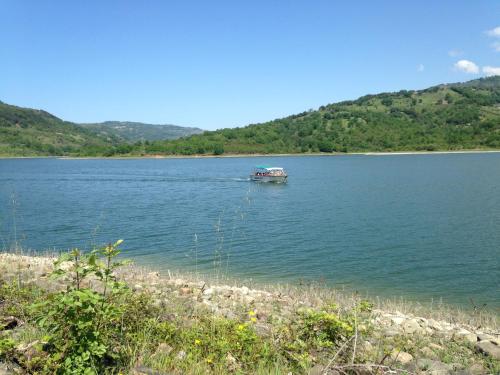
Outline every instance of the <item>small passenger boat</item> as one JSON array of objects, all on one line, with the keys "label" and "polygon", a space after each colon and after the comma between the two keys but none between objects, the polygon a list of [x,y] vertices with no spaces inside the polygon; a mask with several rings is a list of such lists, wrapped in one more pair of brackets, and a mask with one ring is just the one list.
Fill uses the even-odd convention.
[{"label": "small passenger boat", "polygon": [[288,177],[286,172],[283,168],[279,167],[260,166],[256,166],[252,172],[250,176],[250,180],[261,182],[282,183],[286,183]]}]

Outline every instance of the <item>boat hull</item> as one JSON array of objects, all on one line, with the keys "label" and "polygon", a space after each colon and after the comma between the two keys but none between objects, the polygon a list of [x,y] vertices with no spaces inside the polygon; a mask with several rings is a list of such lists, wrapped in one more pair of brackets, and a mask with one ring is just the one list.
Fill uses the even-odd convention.
[{"label": "boat hull", "polygon": [[286,183],[287,181],[287,176],[266,176],[250,175],[250,178],[252,181],[270,183]]}]

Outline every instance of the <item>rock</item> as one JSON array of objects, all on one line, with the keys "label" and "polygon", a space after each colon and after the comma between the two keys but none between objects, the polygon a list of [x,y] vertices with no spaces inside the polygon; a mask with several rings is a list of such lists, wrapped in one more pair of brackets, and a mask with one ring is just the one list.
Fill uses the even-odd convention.
[{"label": "rock", "polygon": [[0,362],[0,375],[14,375],[23,373],[23,370],[18,366],[14,364],[10,363],[6,363]]},{"label": "rock", "polygon": [[437,351],[444,350],[444,348],[440,345],[433,343],[431,343],[427,346],[433,350],[439,350]]},{"label": "rock", "polygon": [[368,341],[366,340],[360,343],[360,350],[365,353],[369,353],[373,351],[374,350],[373,345]]},{"label": "rock", "polygon": [[254,326],[256,333],[260,336],[267,337],[271,335],[272,331],[272,329],[270,325],[262,323],[258,323]]},{"label": "rock", "polygon": [[484,334],[479,334],[477,335],[478,341],[490,341],[495,339],[495,337],[491,335],[482,333]]},{"label": "rock", "polygon": [[133,375],[167,375],[166,373],[160,372],[150,368],[143,366],[138,366],[134,368],[132,368],[130,374]]},{"label": "rock", "polygon": [[228,353],[226,357],[226,362],[227,370],[234,372],[238,370],[239,370],[240,366],[237,361],[235,357],[230,353]]},{"label": "rock", "polygon": [[429,319],[427,322],[428,327],[436,331],[442,331],[443,329],[442,325],[438,322],[432,319]]},{"label": "rock", "polygon": [[172,352],[173,348],[169,345],[165,343],[160,343],[157,348],[154,354],[155,356],[158,355],[162,355],[167,356]]},{"label": "rock", "polygon": [[477,342],[477,338],[476,334],[472,333],[466,329],[460,328],[455,334],[456,336],[461,338],[473,344]]},{"label": "rock", "polygon": [[475,344],[477,342],[477,338],[476,334],[472,333],[469,334],[464,336],[463,338],[467,341],[472,344]]},{"label": "rock", "polygon": [[185,359],[186,355],[187,355],[186,352],[181,350],[182,351],[179,351],[176,357],[176,359],[181,360]]},{"label": "rock", "polygon": [[28,344],[21,344],[17,346],[16,350],[20,353],[30,362],[32,358],[37,356],[40,355],[40,351],[39,351],[36,346],[41,343],[40,342],[39,340],[36,340]]},{"label": "rock", "polygon": [[397,325],[401,325],[406,320],[405,317],[397,316],[393,317],[391,317],[391,320],[392,324]]},{"label": "rock", "polygon": [[143,286],[140,284],[136,284],[133,286],[133,290],[136,291],[141,291],[143,290]]},{"label": "rock", "polygon": [[493,358],[497,360],[500,360],[500,347],[492,342],[490,341],[480,341],[475,346],[477,351],[484,354],[485,355]]},{"label": "rock", "polygon": [[490,340],[488,341],[490,341],[494,344],[498,346],[500,346],[500,338],[495,338]]},{"label": "rock", "polygon": [[413,356],[410,354],[406,352],[401,351],[393,350],[391,354],[391,359],[394,361],[396,361],[402,364],[406,364],[410,363],[413,359]]},{"label": "rock", "polygon": [[438,357],[434,351],[430,348],[429,347],[425,347],[421,349],[420,350],[420,354],[421,352],[422,356],[426,358],[437,359]]},{"label": "rock", "polygon": [[416,366],[419,370],[426,371],[427,374],[432,375],[444,375],[449,373],[452,369],[452,367],[439,361],[426,358],[421,359],[417,359]]},{"label": "rock", "polygon": [[239,290],[241,290],[241,294],[244,295],[248,295],[249,293],[249,288],[245,286],[244,286]]},{"label": "rock", "polygon": [[243,301],[247,304],[251,304],[255,302],[255,298],[253,296],[247,295],[245,297],[244,295]]},{"label": "rock", "polygon": [[234,293],[234,291],[230,289],[228,289],[224,291],[223,296],[226,298],[231,298],[231,297]]},{"label": "rock", "polygon": [[398,335],[401,333],[398,330],[389,328],[384,330],[382,332],[385,337],[393,337]]},{"label": "rock", "polygon": [[322,375],[326,374],[325,370],[325,366],[317,364],[317,365],[314,366],[309,370],[308,375]]},{"label": "rock", "polygon": [[0,318],[0,329],[3,330],[9,330],[13,329],[22,325],[23,323],[22,321],[13,316],[10,316],[6,317]]},{"label": "rock", "polygon": [[467,369],[470,374],[473,375],[483,375],[487,373],[486,369],[480,364],[479,363],[475,363]]},{"label": "rock", "polygon": [[412,319],[405,321],[402,326],[405,333],[411,334],[422,331],[422,328],[416,319]]}]

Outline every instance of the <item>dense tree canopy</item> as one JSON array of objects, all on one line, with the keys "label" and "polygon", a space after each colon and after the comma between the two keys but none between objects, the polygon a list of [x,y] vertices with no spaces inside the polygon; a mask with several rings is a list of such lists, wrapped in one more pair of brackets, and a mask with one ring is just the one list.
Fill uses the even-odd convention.
[{"label": "dense tree canopy", "polygon": [[[25,128],[42,128],[48,119],[35,123],[21,119],[11,120],[2,110],[5,106],[0,107],[0,148],[0,153],[11,145],[38,153],[53,154],[106,155],[165,155],[224,154],[340,152],[435,150],[500,149],[500,75],[457,84],[441,85],[418,91],[404,91],[365,96],[353,101],[345,101],[265,123],[207,132],[175,140],[146,141],[130,144],[117,142],[113,139],[85,138],[89,133],[77,133],[83,137],[78,144],[74,138],[48,143],[40,136],[26,136]],[[49,114],[43,113],[45,117],[51,118]],[[75,126],[69,123],[63,123],[67,126]],[[51,137],[55,136],[51,127]]]}]

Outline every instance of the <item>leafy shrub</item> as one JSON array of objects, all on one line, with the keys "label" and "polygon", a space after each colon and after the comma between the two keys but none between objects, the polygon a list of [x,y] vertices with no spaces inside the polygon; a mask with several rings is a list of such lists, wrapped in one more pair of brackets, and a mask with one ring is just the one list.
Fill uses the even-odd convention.
[{"label": "leafy shrub", "polygon": [[[83,255],[76,249],[69,253],[64,255],[55,263],[56,267],[53,277],[70,276],[72,283],[66,290],[51,295],[44,301],[34,305],[33,309],[39,314],[37,321],[40,326],[48,332],[47,343],[47,350],[49,355],[44,370],[67,374],[94,374],[101,373],[110,365],[116,365],[123,361],[122,354],[120,349],[124,340],[121,321],[125,311],[125,301],[130,292],[123,284],[118,282],[113,271],[123,263],[113,261],[120,252],[118,248],[122,241],[118,241],[88,255]],[[90,275],[101,283],[101,292],[81,287]]]}]

